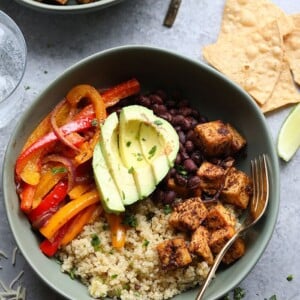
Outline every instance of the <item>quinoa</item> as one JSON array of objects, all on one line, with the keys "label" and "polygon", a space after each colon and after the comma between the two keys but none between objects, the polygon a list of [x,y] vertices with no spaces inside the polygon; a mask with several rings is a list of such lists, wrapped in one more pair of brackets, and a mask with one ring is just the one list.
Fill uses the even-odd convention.
[{"label": "quinoa", "polygon": [[[127,230],[126,246],[120,250],[114,249],[111,245],[110,231],[104,217],[91,224],[85,226],[81,234],[59,252],[59,258],[62,262],[61,270],[80,279],[86,285],[91,296],[95,298],[109,297],[126,300],[141,299],[168,299],[202,282],[210,269],[205,261],[195,260],[187,267],[168,271],[162,270],[156,248],[160,242],[182,235],[169,226],[168,221],[169,216],[165,214],[163,208],[154,203],[149,198],[135,204],[131,211],[137,219],[137,226]],[[97,247],[93,246],[92,240],[96,236],[99,241]],[[151,215],[151,220],[147,216]]]}]

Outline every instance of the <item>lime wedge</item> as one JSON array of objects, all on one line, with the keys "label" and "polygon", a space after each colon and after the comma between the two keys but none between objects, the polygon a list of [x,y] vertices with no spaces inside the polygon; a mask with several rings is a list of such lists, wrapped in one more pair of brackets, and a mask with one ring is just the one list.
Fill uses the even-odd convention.
[{"label": "lime wedge", "polygon": [[290,113],[287,117],[282,126],[280,130],[277,143],[277,148],[278,154],[285,162],[289,161],[296,152],[300,145],[300,130],[299,132],[300,124],[300,102]]}]

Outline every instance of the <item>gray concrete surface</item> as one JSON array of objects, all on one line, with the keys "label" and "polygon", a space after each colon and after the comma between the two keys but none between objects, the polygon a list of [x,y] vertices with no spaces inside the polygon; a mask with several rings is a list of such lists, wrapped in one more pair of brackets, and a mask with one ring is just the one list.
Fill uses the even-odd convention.
[{"label": "gray concrete surface", "polygon": [[[68,67],[85,57],[101,50],[116,46],[128,44],[144,44],[158,46],[174,50],[180,53],[201,61],[201,47],[216,40],[219,29],[224,0],[183,0],[175,25],[170,30],[162,25],[169,1],[165,0],[128,0],[118,5],[85,15],[52,15],[38,12],[24,7],[11,0],[0,0],[0,9],[7,13],[17,22],[24,34],[28,48],[28,64],[23,84],[25,91],[25,97],[20,107],[15,108],[21,112],[25,110],[39,93]],[[279,217],[274,234],[264,254],[248,276],[238,285],[246,291],[245,299],[268,299],[275,294],[279,300],[295,300],[300,299],[300,261],[298,255],[300,248],[299,236],[300,222],[300,203],[299,199],[300,191],[299,179],[300,175],[300,152],[288,164],[281,162],[281,200]],[[32,270],[18,251],[15,265],[11,266],[11,256],[7,259],[0,259],[0,279],[8,284],[21,270],[26,271],[20,281],[27,289],[27,300],[34,300],[63,299],[42,282]],[[11,255],[12,251],[16,245],[5,216],[2,191],[0,197],[0,249]],[[289,110],[287,108],[266,117],[275,142],[280,127]],[[288,13],[300,13],[300,1],[286,0],[273,0],[278,5]],[[7,128],[0,130],[0,144],[1,166],[2,170],[3,157],[8,138],[14,126],[14,121]],[[286,278],[289,274],[293,274],[293,280],[289,282]]]}]

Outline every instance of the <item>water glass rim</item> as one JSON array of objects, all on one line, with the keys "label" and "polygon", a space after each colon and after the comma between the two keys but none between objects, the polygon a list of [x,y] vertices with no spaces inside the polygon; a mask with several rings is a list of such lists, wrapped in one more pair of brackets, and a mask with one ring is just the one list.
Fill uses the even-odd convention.
[{"label": "water glass rim", "polygon": [[22,48],[23,66],[22,72],[20,77],[19,78],[17,83],[14,88],[10,91],[10,93],[6,95],[3,99],[0,99],[0,102],[3,103],[13,95],[18,88],[21,83],[25,73],[27,62],[27,47],[25,39],[23,34],[21,30],[14,20],[11,17],[1,10],[0,11],[0,23],[1,23],[10,30],[12,31],[16,38],[18,42]]}]

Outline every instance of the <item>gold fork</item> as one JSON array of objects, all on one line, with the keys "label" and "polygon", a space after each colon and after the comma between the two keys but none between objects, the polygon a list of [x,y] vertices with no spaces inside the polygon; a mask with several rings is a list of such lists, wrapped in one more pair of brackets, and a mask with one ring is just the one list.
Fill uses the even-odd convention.
[{"label": "gold fork", "polygon": [[249,208],[245,214],[240,226],[237,230],[233,237],[229,240],[218,254],[215,259],[213,264],[204,283],[201,287],[195,299],[196,300],[201,300],[215,273],[222,259],[232,244],[240,235],[251,227],[258,222],[263,215],[266,209],[268,203],[269,197],[269,180],[268,175],[267,156],[263,154],[256,158],[251,161],[251,175],[253,183],[253,195],[250,202]]}]

